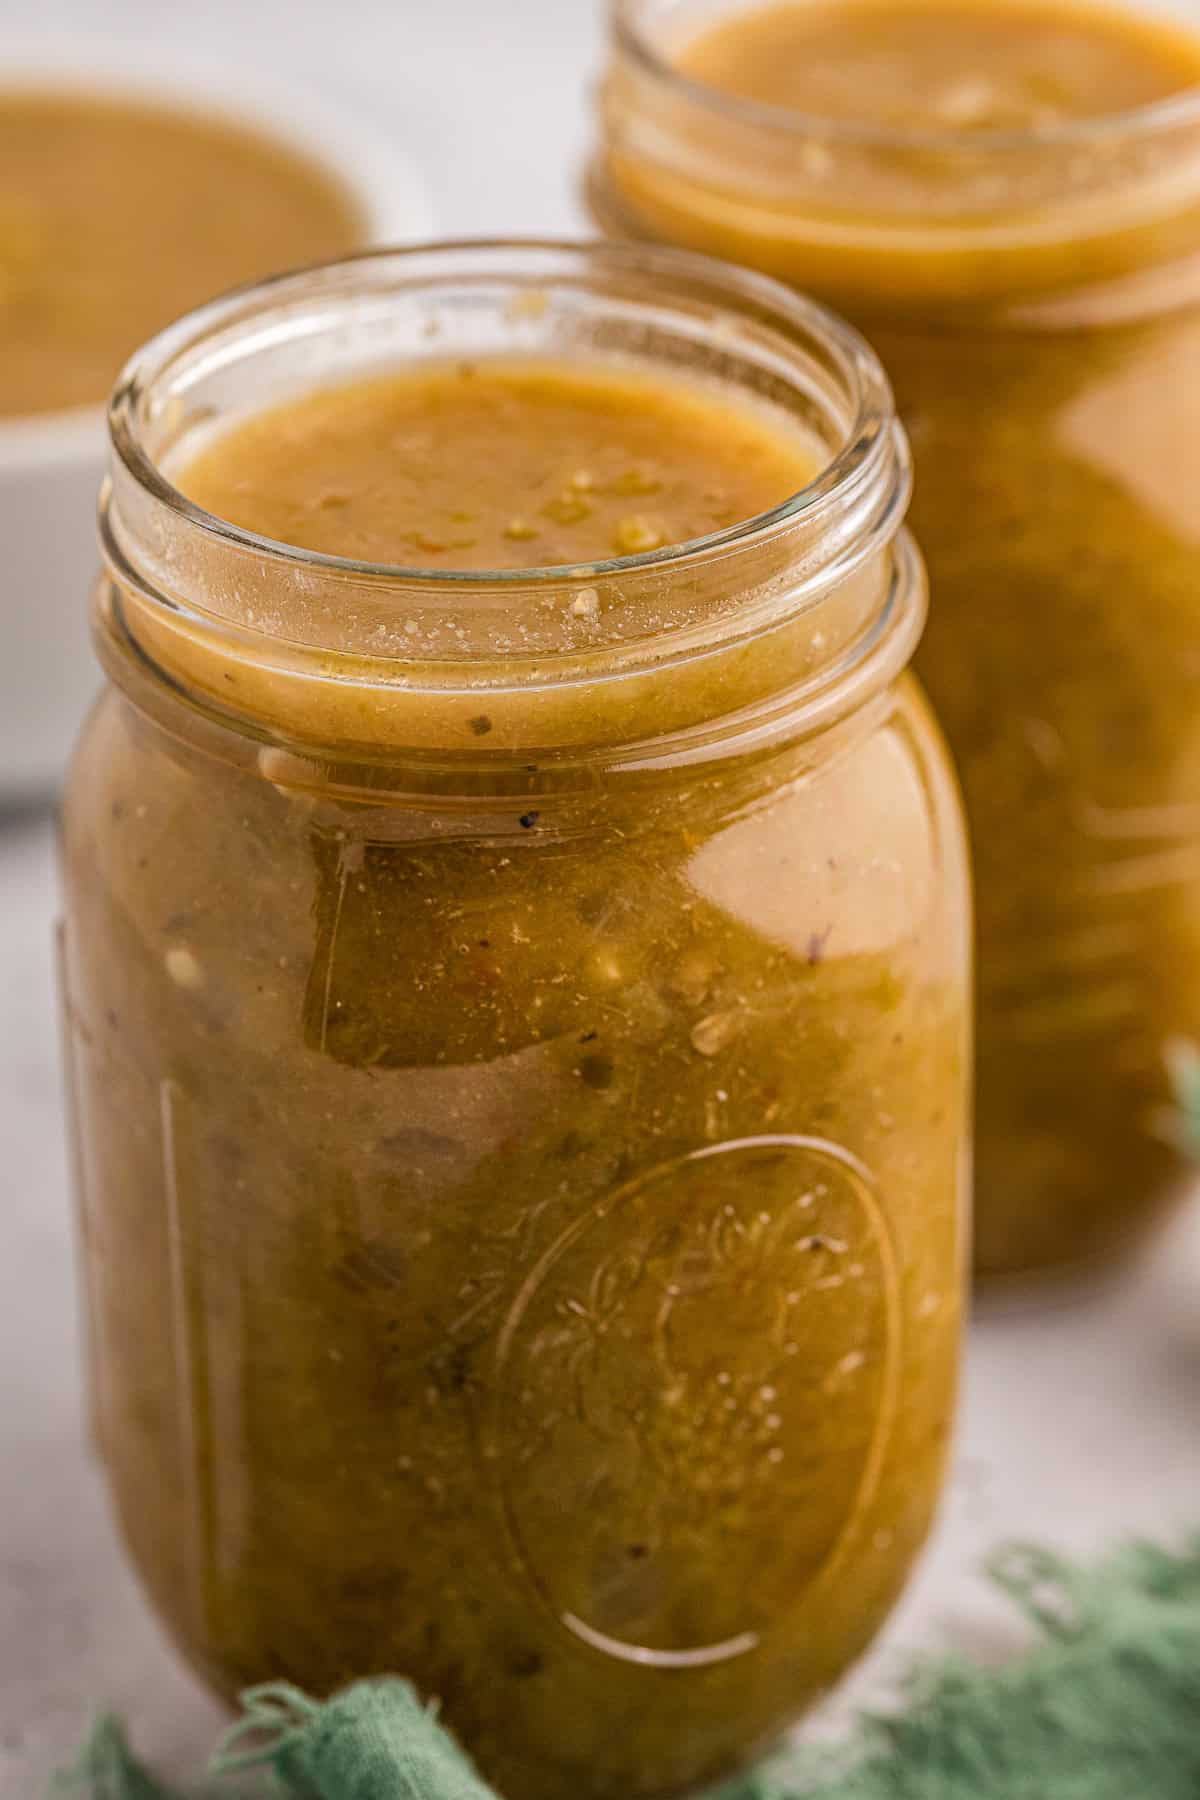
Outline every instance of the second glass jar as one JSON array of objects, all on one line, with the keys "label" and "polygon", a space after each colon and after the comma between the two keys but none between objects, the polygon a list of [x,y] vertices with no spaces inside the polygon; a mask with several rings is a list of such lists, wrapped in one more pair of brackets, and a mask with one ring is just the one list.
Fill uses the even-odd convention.
[{"label": "second glass jar", "polygon": [[984,1277],[1015,1277],[1080,1268],[1139,1240],[1182,1184],[1169,1077],[1173,1041],[1200,1036],[1200,831],[1196,705],[1200,650],[1200,510],[1192,477],[1200,428],[1200,99],[1194,93],[1135,114],[1006,132],[898,131],[844,119],[831,124],[730,97],[678,73],[676,48],[715,16],[692,0],[619,0],[590,197],[608,231],[699,248],[771,272],[840,307],[869,335],[891,376],[917,461],[913,522],[930,568],[934,605],[917,663],[944,724],[964,782],[975,863],[980,950],[975,1262]]}]

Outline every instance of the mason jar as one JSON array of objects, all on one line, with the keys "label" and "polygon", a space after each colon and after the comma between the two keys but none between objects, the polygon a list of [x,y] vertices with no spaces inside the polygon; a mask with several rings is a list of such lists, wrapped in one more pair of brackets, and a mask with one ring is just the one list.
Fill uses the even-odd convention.
[{"label": "mason jar", "polygon": [[1200,438],[1200,90],[1128,114],[1002,130],[892,130],[868,118],[825,122],[732,97],[679,74],[677,47],[715,16],[693,0],[617,0],[591,192],[593,211],[612,233],[705,249],[783,278],[842,308],[868,335],[890,373],[918,471],[912,522],[929,566],[934,605],[917,664],[943,722],[963,781],[975,863],[979,954],[975,1261],[982,1276],[1023,1278],[1102,1264],[1141,1240],[1182,1186],[1168,1075],[1174,1041],[1200,1035],[1200,687],[1200,490],[1192,477]]},{"label": "mason jar", "polygon": [[[903,526],[910,469],[884,377],[867,346],[826,312],[759,277],[660,251],[499,244],[386,253],[287,278],[214,304],[154,341],[128,368],[113,401],[95,630],[109,682],[75,754],[65,809],[63,963],[92,1344],[95,1425],[130,1554],[174,1640],[219,1694],[281,1676],[318,1693],[379,1670],[412,1676],[502,1790],[533,1797],[651,1795],[713,1778],[788,1723],[859,1654],[890,1610],[925,1536],[942,1479],[959,1339],[968,1104],[968,900],[958,800],[940,739],[907,664],[926,613],[922,564]],[[428,357],[432,341],[465,355],[617,356],[648,374],[686,371],[815,432],[827,460],[812,484],[771,512],[692,542],[593,566],[459,574],[363,565],[257,538],[197,509],[170,478],[193,448],[271,396]]]}]

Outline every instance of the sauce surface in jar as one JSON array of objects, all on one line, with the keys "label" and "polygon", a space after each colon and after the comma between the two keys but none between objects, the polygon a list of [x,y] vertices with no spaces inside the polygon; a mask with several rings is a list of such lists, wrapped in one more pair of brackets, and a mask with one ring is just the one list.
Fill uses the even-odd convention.
[{"label": "sauce surface in jar", "polygon": [[134,101],[51,91],[5,90],[0,79],[0,418],[103,403],[123,361],[150,334],[211,295],[269,272],[345,253],[363,236],[357,206],[333,176],[289,146],[217,118]]},{"label": "sauce surface in jar", "polygon": [[733,14],[681,46],[677,66],[681,72],[726,94],[793,110],[822,121],[861,122],[887,130],[972,132],[1041,129],[1149,105],[1185,90],[1200,75],[1200,50],[1188,33],[1148,14],[1139,17],[1068,0],[789,0]]},{"label": "sauce surface in jar", "polygon": [[1200,815],[1194,786],[1200,510],[1190,476],[1200,439],[1200,40],[1194,17],[1048,0],[845,0],[725,9],[716,21],[688,5],[626,2],[607,93],[596,206],[613,229],[707,250],[773,273],[844,308],[871,339],[889,372],[916,457],[913,524],[930,569],[933,610],[917,662],[957,756],[973,834],[979,938],[979,1061],[976,1259],[984,1276],[1021,1276],[1087,1265],[1137,1241],[1180,1187],[1181,1160],[1170,1142],[1170,1044],[1200,1035]]},{"label": "sauce surface in jar", "polygon": [[648,552],[706,535],[781,505],[819,473],[822,447],[698,386],[587,366],[458,362],[322,392],[252,418],[179,473],[180,489],[208,511],[246,530],[305,549],[364,562],[480,571],[575,565]]},{"label": "sauce surface in jar", "polygon": [[[893,1604],[928,1528],[942,1476],[958,1354],[969,1043],[965,858],[953,782],[925,703],[903,668],[922,617],[920,563],[900,530],[907,463],[871,353],[825,315],[757,283],[744,319],[737,273],[607,250],[563,250],[563,277],[535,309],[503,293],[479,334],[545,337],[544,354],[424,360],[263,404],[274,305],[326,305],[334,347],[351,335],[323,274],[267,290],[246,319],[245,371],[178,348],[119,399],[97,626],[112,684],[80,745],[66,802],[64,960],[93,1341],[95,1425],[134,1560],[182,1647],[219,1692],[282,1676],[318,1693],[375,1670],[403,1670],[433,1697],[498,1788],[537,1800],[665,1794],[718,1777],[808,1705],[863,1649]],[[395,313],[423,346],[426,302],[399,256]],[[575,350],[582,318],[609,343],[637,302],[628,357]],[[352,301],[384,268],[372,257],[344,276]],[[434,309],[461,324],[465,281]]]}]

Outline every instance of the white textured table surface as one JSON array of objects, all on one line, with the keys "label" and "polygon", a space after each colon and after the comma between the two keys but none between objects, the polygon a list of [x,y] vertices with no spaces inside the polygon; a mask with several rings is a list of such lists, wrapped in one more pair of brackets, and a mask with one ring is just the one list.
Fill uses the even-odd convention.
[{"label": "white textured table surface", "polygon": [[[82,1446],[72,1240],[60,1116],[51,955],[55,892],[52,828],[43,819],[0,820],[0,1166],[4,1171],[0,1249],[0,1800],[39,1800],[48,1772],[77,1741],[95,1704],[113,1704],[134,1719],[138,1741],[168,1769],[194,1770],[218,1725],[218,1712],[179,1666],[144,1607],[114,1541],[99,1476]],[[1030,1534],[1082,1552],[1129,1531],[1169,1535],[1200,1521],[1200,1218],[1193,1211],[1121,1285],[1066,1307],[987,1319],[974,1329],[957,1465],[936,1543],[876,1653],[843,1692],[847,1703],[887,1682],[913,1646],[953,1644],[996,1655],[1018,1638],[1020,1628],[973,1574],[981,1554],[1000,1537]],[[249,67],[285,64],[342,93],[357,92],[414,150],[429,176],[441,231],[565,231],[578,226],[573,194],[588,127],[582,91],[595,61],[596,26],[587,0],[527,0],[503,8],[490,0],[344,0],[324,7],[313,0],[211,0],[177,17],[159,0],[41,0],[44,28],[160,42],[166,34]],[[0,30],[18,23],[15,0],[0,0]]]}]

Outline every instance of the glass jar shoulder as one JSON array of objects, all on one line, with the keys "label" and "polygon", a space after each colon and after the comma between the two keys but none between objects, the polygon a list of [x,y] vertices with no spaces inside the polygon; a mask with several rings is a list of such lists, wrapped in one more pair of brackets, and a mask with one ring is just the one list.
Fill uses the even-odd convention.
[{"label": "glass jar shoulder", "polygon": [[265,778],[282,771],[268,751],[228,760],[198,751],[111,693],[99,706],[77,756],[64,811],[67,870],[80,904],[106,905],[157,984],[189,990],[243,988],[237,1008],[226,993],[228,1022],[257,1042],[272,1030],[261,1006],[242,1013],[270,966],[272,989],[291,987],[286,1011],[307,1049],[359,1067],[371,1056],[397,1066],[433,1061],[479,1061],[589,1025],[622,993],[677,1013],[691,992],[736,1015],[766,972],[820,985],[835,964],[849,991],[929,941],[940,956],[946,942],[933,917],[961,903],[962,871],[944,752],[913,682],[906,679],[863,724],[755,762],[687,770],[580,799],[540,787],[531,771],[526,793],[498,795],[483,778],[469,791],[350,806]]}]

